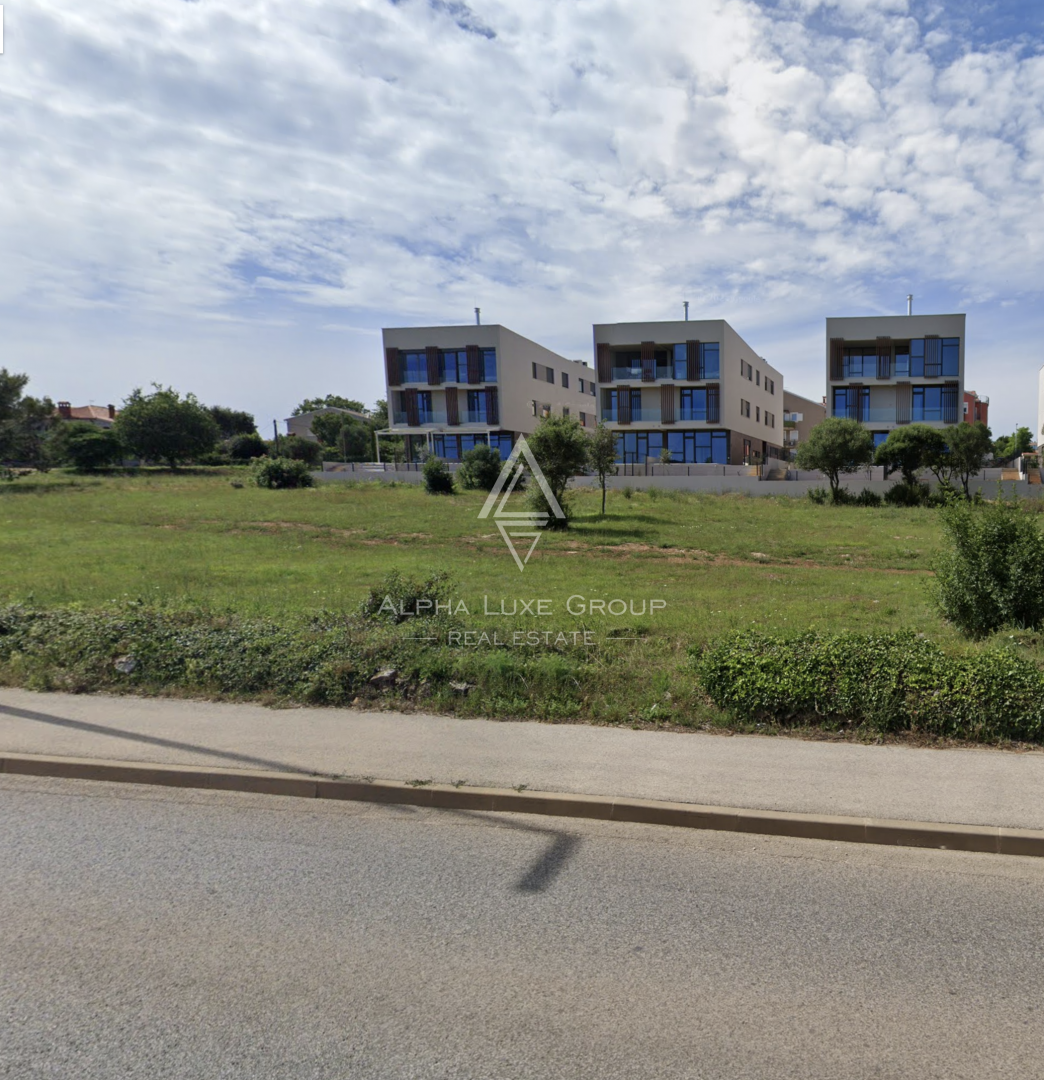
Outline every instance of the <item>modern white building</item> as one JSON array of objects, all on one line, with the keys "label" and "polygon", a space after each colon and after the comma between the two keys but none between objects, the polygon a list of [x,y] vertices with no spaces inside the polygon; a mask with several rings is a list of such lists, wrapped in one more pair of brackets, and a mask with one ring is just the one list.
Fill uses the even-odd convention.
[{"label": "modern white building", "polygon": [[383,329],[389,427],[377,435],[404,436],[407,461],[415,461],[428,452],[449,461],[459,461],[466,451],[481,443],[489,444],[506,459],[519,434],[531,434],[542,416],[573,415],[584,427],[595,427],[596,399],[594,373],[585,362],[567,359],[498,324],[428,327]]},{"label": "modern white building", "polygon": [[617,433],[618,460],[628,465],[660,460],[661,452],[668,450],[674,463],[752,464],[779,456],[783,445],[783,378],[724,320],[707,320],[601,324],[594,327],[600,418]]},{"label": "modern white building", "polygon": [[874,436],[875,445],[882,443],[893,428],[914,422],[940,427],[958,423],[962,419],[965,372],[965,314],[913,315],[902,316],[844,317],[826,319],[826,344],[827,408],[830,416],[858,419]]}]

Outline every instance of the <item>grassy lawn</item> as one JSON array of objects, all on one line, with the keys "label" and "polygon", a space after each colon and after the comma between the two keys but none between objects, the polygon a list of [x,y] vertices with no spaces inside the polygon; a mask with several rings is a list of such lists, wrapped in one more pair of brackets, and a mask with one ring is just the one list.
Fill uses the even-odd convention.
[{"label": "grassy lawn", "polygon": [[[708,716],[687,672],[685,649],[735,629],[892,630],[908,626],[952,649],[971,649],[933,612],[925,588],[940,534],[935,511],[822,507],[801,499],[646,492],[610,493],[606,518],[599,517],[599,494],[582,490],[572,496],[576,517],[568,532],[543,535],[524,573],[519,573],[492,521],[477,519],[484,497],[476,492],[435,499],[418,486],[333,483],[302,491],[262,491],[229,470],[175,475],[153,472],[131,477],[78,478],[56,473],[33,483],[22,480],[0,486],[0,603],[26,603],[35,607],[109,608],[130,602],[293,621],[320,611],[351,612],[392,569],[420,577],[439,569],[451,575],[454,602],[464,601],[470,615],[460,622],[477,631],[590,632],[588,662],[604,671],[596,692],[577,694],[573,717],[617,722],[662,716],[680,722]],[[623,599],[645,614],[571,614],[565,609],[570,596],[600,600]],[[539,598],[549,601],[552,614],[490,617],[483,614],[486,596],[493,609]],[[548,712],[516,703],[490,711]],[[651,600],[666,601],[666,608],[649,613]]]}]

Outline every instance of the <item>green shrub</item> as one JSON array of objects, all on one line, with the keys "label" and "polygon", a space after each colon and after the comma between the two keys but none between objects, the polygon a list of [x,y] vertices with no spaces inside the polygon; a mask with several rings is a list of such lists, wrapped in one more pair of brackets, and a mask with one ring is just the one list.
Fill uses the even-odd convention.
[{"label": "green shrub", "polygon": [[807,497],[814,503],[821,505],[825,505],[830,497],[830,492],[826,489],[822,487],[817,487],[810,489],[807,493]]},{"label": "green shrub", "polygon": [[321,467],[322,457],[322,447],[318,442],[295,435],[281,436],[278,440],[270,440],[265,445],[268,454],[274,457],[281,457],[305,462],[313,468]]},{"label": "green shrub", "polygon": [[469,490],[476,489],[490,491],[495,485],[501,472],[503,464],[499,452],[487,445],[481,444],[464,453],[458,473],[458,477],[463,487]]},{"label": "green shrub", "polygon": [[453,474],[441,458],[430,455],[424,463],[422,472],[424,479],[425,488],[428,494],[455,494]]},{"label": "green shrub", "polygon": [[915,507],[927,505],[930,494],[930,490],[927,484],[921,483],[908,484],[902,481],[889,488],[884,497],[884,501],[890,506],[903,507]]},{"label": "green shrub", "polygon": [[1044,544],[1035,520],[1023,512],[1018,503],[999,501],[980,506],[955,501],[941,511],[945,547],[935,562],[934,598],[942,615],[968,637],[982,638],[1002,627],[1039,628],[1044,624]]},{"label": "green shrub", "polygon": [[53,463],[71,466],[80,471],[90,471],[122,463],[125,450],[116,432],[111,429],[104,429],[85,421],[67,421],[58,424],[51,430],[47,442],[48,457]]},{"label": "green shrub", "polygon": [[194,460],[194,464],[201,466],[216,467],[226,467],[232,465],[233,461],[228,454],[218,450],[197,456]]},{"label": "green shrub", "polygon": [[396,570],[389,573],[384,579],[371,589],[361,608],[361,613],[368,619],[385,619],[397,624],[411,617],[431,617],[448,611],[447,607],[451,580],[444,571],[435,571],[422,580],[406,576]]},{"label": "green shrub", "polygon": [[266,442],[256,431],[251,433],[236,435],[226,440],[223,444],[224,450],[232,460],[241,462],[251,460],[265,456],[267,452]]},{"label": "green shrub", "polygon": [[715,705],[744,720],[788,724],[809,723],[830,728],[853,726],[880,732],[912,732],[982,741],[1001,739],[1044,740],[1044,672],[1009,650],[990,650],[968,656],[951,656],[924,638],[909,631],[883,635],[807,633],[796,638],[745,631],[728,636],[694,657],[700,682]]},{"label": "green shrub", "polygon": [[864,487],[854,501],[857,505],[865,507],[880,507],[883,502],[882,496],[870,488]]},{"label": "green shrub", "polygon": [[308,462],[282,457],[259,459],[254,468],[254,476],[258,487],[276,489],[303,488],[314,486],[315,481]]}]

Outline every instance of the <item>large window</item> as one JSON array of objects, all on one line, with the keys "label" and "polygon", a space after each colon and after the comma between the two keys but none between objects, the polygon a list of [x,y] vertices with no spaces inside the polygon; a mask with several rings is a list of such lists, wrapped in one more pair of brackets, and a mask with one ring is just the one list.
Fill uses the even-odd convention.
[{"label": "large window", "polygon": [[427,359],[425,351],[403,351],[399,353],[402,366],[404,383],[428,383]]},{"label": "large window", "polygon": [[858,345],[854,346],[845,346],[843,353],[843,365],[842,374],[844,378],[853,378],[876,377],[877,369],[877,357],[876,346],[866,345]]},{"label": "large window", "polygon": [[959,338],[944,338],[941,345],[942,375],[949,377],[957,377],[959,373]]},{"label": "large window", "polygon": [[497,371],[496,350],[493,348],[485,348],[481,350],[481,355],[483,371],[483,378],[485,382],[497,382]]},{"label": "large window", "polygon": [[940,421],[944,420],[943,409],[943,388],[939,386],[928,386],[924,387],[913,387],[912,392],[912,421]]},{"label": "large window", "polygon": [[865,420],[868,414],[869,404],[869,387],[863,387],[835,387],[833,391],[832,406],[832,416],[837,417]]},{"label": "large window", "polygon": [[678,420],[683,421],[707,421],[707,390],[701,389],[682,388],[680,392],[680,409]]},{"label": "large window", "polygon": [[467,421],[470,423],[487,423],[487,407],[486,409],[487,398],[485,392],[481,390],[469,390],[467,393]]},{"label": "large window", "polygon": [[686,463],[703,464],[707,463],[726,464],[728,457],[728,441],[726,432],[639,431],[617,433],[617,462],[629,464],[643,464],[649,459],[658,460],[663,449],[670,449],[673,463]]},{"label": "large window", "polygon": [[641,421],[641,389],[632,388],[628,391],[619,391],[615,389],[610,389],[603,391],[603,399],[602,420],[614,422],[619,420],[619,404],[621,395],[625,393],[629,394],[629,402],[632,421]]}]

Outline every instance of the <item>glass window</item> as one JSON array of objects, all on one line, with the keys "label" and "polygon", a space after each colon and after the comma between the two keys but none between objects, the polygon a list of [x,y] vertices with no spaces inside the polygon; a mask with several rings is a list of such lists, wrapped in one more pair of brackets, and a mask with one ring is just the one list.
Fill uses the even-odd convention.
[{"label": "glass window", "polygon": [[856,346],[845,346],[843,353],[843,378],[851,378],[876,377],[876,346],[864,345]]},{"label": "glass window", "polygon": [[716,379],[720,377],[720,347],[718,342],[701,344],[701,354],[703,362],[704,374],[705,378],[710,379]]},{"label": "glass window", "polygon": [[555,374],[553,369],[548,366],[545,370],[545,378],[548,383],[554,384],[555,380]]},{"label": "glass window", "polygon": [[895,346],[894,367],[894,373],[896,377],[909,377],[910,373],[910,345],[906,342],[897,342]]},{"label": "glass window", "polygon": [[563,372],[561,375],[562,387],[566,389],[570,388],[569,387],[569,377],[567,373]]},{"label": "glass window", "polygon": [[497,382],[497,374],[496,349],[492,348],[481,349],[481,354],[483,369],[483,379],[487,382]]},{"label": "glass window", "polygon": [[432,395],[430,391],[419,391],[417,394],[417,404],[418,408],[419,422],[423,424],[433,422],[432,406]]},{"label": "glass window", "polygon": [[467,391],[468,423],[485,423],[487,420],[486,405],[486,395],[484,391],[476,390]]},{"label": "glass window", "polygon": [[925,344],[924,339],[917,339],[910,342],[909,373],[910,377],[924,377],[924,366]]},{"label": "glass window", "polygon": [[928,386],[926,387],[914,387],[912,391],[912,420],[917,421],[943,421],[942,393],[944,388],[937,386]]},{"label": "glass window", "polygon": [[885,442],[888,436],[888,432],[873,432],[872,434],[874,442],[874,446],[875,450],[883,443]]},{"label": "glass window", "polygon": [[489,443],[491,447],[498,450],[502,460],[506,460],[510,455],[512,448],[512,440],[510,434],[501,433],[499,434],[491,434],[489,438]]},{"label": "glass window", "polygon": [[707,421],[707,391],[703,389],[684,389],[680,390],[680,411],[679,420],[686,421]]},{"label": "glass window", "polygon": [[959,338],[944,338],[941,345],[942,357],[942,376],[958,377],[959,373]]},{"label": "glass window", "polygon": [[403,383],[427,383],[427,360],[425,351],[405,351],[400,353],[403,369]]}]

